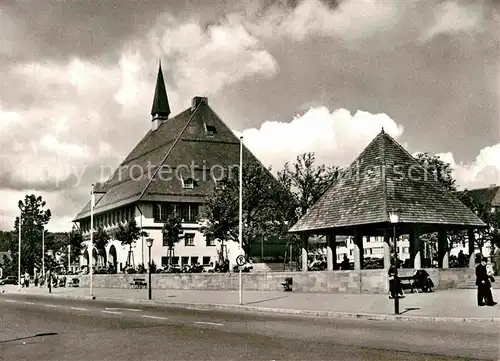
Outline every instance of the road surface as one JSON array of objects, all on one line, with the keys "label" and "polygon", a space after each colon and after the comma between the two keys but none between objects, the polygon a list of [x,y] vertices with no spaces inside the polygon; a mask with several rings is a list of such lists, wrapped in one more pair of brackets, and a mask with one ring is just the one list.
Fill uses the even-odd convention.
[{"label": "road surface", "polygon": [[[197,360],[445,360],[473,359],[500,360],[500,342],[498,324],[397,322],[381,321],[311,318],[285,315],[268,315],[240,312],[211,311],[173,307],[155,307],[85,300],[78,301],[64,299],[15,295],[0,295],[0,360],[100,360]],[[43,336],[32,337],[38,334],[47,334]]]}]

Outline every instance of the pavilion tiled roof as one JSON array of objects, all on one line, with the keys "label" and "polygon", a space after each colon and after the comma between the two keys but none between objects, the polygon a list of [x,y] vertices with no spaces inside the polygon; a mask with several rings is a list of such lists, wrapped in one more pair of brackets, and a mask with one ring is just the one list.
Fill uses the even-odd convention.
[{"label": "pavilion tiled roof", "polygon": [[486,204],[490,205],[494,207],[500,207],[500,186],[491,186],[487,188],[480,188],[463,191],[468,193],[477,203],[482,204]]},{"label": "pavilion tiled roof", "polygon": [[[103,184],[96,185],[94,213],[97,214],[141,201],[201,202],[213,191],[216,179],[223,168],[226,172],[239,166],[239,153],[240,141],[232,131],[209,106],[205,98],[197,97],[198,101],[196,108],[190,107],[172,118],[162,121],[157,130],[150,130],[129,154],[110,178]],[[261,164],[245,146],[243,152],[243,163]],[[193,189],[184,188],[182,183],[185,178],[192,177],[191,169],[194,170],[195,185]],[[90,201],[74,219],[74,222],[90,216]],[[206,126],[215,127],[215,134],[207,135]],[[154,174],[161,167],[161,173]],[[98,194],[99,190],[105,193]]]},{"label": "pavilion tiled roof", "polygon": [[362,152],[359,156],[339,177],[299,221],[291,228],[290,232],[306,232],[385,223],[389,222],[388,212],[397,210],[399,214],[399,223],[408,223],[471,227],[485,227],[484,223],[452,193],[447,190],[424,169],[417,160],[390,136],[382,130]]}]

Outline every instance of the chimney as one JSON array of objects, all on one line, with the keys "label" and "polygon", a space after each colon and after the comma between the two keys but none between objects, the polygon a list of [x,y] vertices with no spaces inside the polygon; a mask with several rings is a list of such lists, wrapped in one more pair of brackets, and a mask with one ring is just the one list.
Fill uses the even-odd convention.
[{"label": "chimney", "polygon": [[191,109],[193,112],[203,100],[208,106],[208,99],[209,98],[205,97],[196,96],[192,98],[192,102]]}]

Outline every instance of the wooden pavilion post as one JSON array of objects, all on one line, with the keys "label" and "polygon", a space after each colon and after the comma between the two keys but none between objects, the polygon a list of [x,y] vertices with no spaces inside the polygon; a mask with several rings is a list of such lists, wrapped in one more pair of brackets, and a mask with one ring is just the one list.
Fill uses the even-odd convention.
[{"label": "wooden pavilion post", "polygon": [[306,234],[301,234],[300,238],[301,240],[301,249],[302,265],[302,269],[303,273],[308,271],[308,242],[309,236]]},{"label": "wooden pavilion post", "polygon": [[364,249],[363,248],[363,237],[358,227],[354,227],[354,269],[357,270],[362,270],[363,266]]},{"label": "wooden pavilion post", "polygon": [[439,230],[438,233],[438,254],[439,260],[438,258],[439,267],[442,268],[449,268],[449,249],[446,230]]},{"label": "wooden pavilion post", "polygon": [[420,229],[416,226],[411,228],[409,238],[410,254],[411,266],[416,269],[422,268],[423,243],[420,237]]},{"label": "wooden pavilion post", "polygon": [[387,227],[385,229],[384,227],[384,231],[383,238],[384,236],[383,248],[384,256],[383,261],[384,269],[388,270],[390,268],[391,262],[390,239],[391,241],[390,231]]},{"label": "wooden pavilion post", "polygon": [[327,240],[327,270],[330,271],[336,269],[337,258],[336,235],[333,233],[329,233],[326,238]]},{"label": "wooden pavilion post", "polygon": [[468,229],[468,243],[469,263],[469,268],[475,268],[475,254],[474,256],[475,248],[475,230],[473,229]]}]

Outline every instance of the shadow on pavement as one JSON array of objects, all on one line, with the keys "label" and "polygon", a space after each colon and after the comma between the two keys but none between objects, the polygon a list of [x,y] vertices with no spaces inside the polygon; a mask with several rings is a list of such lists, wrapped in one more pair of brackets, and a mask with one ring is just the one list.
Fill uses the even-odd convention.
[{"label": "shadow on pavement", "polygon": [[407,313],[407,312],[415,310],[420,310],[420,308],[416,307],[412,308],[405,308],[405,310],[399,313],[402,314]]},{"label": "shadow on pavement", "polygon": [[7,340],[0,341],[0,344],[22,340],[34,338],[39,337],[50,336],[54,335],[58,335],[58,333],[54,332],[50,332],[46,333],[42,333],[36,334],[32,336],[23,337]]},{"label": "shadow on pavement", "polygon": [[254,304],[260,303],[268,301],[281,299],[288,298],[288,296],[281,296],[279,297],[269,298],[261,300],[254,301],[250,302],[246,302],[245,305]]}]

